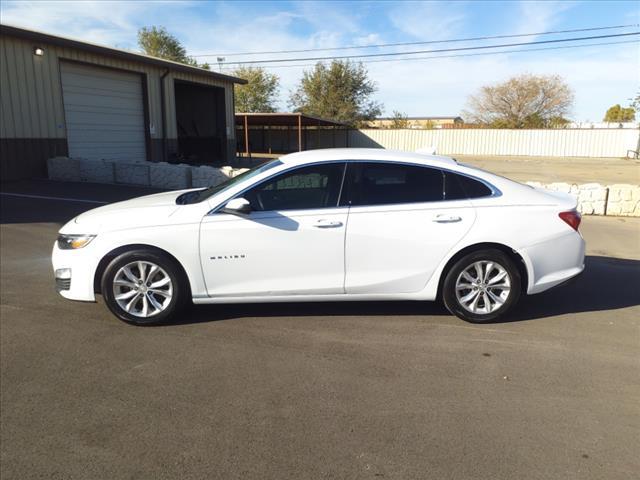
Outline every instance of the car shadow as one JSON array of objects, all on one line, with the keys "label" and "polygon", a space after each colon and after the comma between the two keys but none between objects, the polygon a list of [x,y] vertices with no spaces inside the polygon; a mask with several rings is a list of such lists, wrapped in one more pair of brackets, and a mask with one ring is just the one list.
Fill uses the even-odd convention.
[{"label": "car shadow", "polygon": [[[499,323],[526,321],[582,312],[608,311],[640,305],[640,261],[636,260],[597,256],[587,256],[585,260],[585,271],[571,283],[536,295],[523,297],[520,303],[510,315]],[[364,301],[352,302],[275,303],[214,305],[195,305],[170,325],[187,324],[255,317],[360,316],[437,316],[450,315],[440,302],[386,301]]]},{"label": "car shadow", "polygon": [[179,319],[171,324],[175,325],[246,318],[265,317],[333,317],[342,316],[346,317],[355,316],[412,316],[435,315],[449,315],[448,311],[439,302],[383,301],[347,301],[345,302],[323,302],[269,303],[235,304],[201,305],[194,305]]},{"label": "car shadow", "polygon": [[516,321],[531,320],[568,314],[587,312],[608,311],[640,305],[640,261],[636,260],[599,256],[586,256],[585,261],[585,269],[583,273],[569,284],[535,295],[524,297],[507,321]]},{"label": "car shadow", "polygon": [[0,182],[0,224],[50,223],[62,225],[83,212],[107,204],[165,191],[161,189],[139,186],[53,181],[41,179]]}]

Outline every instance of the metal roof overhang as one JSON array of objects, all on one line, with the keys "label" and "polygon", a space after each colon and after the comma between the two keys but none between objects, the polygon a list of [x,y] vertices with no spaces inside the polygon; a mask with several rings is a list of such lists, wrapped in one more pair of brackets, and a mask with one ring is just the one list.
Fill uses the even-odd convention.
[{"label": "metal roof overhang", "polygon": [[235,113],[235,120],[237,126],[244,126],[245,122],[249,127],[254,126],[268,126],[315,127],[346,127],[346,124],[305,114],[297,113]]},{"label": "metal roof overhang", "polygon": [[153,65],[176,71],[181,71],[213,78],[220,80],[241,84],[247,84],[247,80],[232,76],[226,75],[200,68],[172,61],[146,55],[89,43],[64,37],[60,37],[45,33],[7,25],[0,25],[0,34],[53,45],[72,48],[121,59]]}]

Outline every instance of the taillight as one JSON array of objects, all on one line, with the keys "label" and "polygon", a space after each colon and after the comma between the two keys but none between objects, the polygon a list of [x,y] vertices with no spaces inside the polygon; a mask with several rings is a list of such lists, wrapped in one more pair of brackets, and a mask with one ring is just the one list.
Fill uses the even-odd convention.
[{"label": "taillight", "polygon": [[575,210],[560,212],[559,217],[572,228],[577,231],[579,226],[581,222],[581,214]]}]

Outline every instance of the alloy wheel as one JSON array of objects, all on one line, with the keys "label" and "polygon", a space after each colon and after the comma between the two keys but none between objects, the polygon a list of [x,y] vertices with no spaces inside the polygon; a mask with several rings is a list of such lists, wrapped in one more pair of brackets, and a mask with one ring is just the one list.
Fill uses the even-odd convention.
[{"label": "alloy wheel", "polygon": [[511,289],[511,279],[506,269],[497,262],[483,260],[474,262],[461,271],[456,280],[455,291],[457,300],[464,309],[475,314],[488,314],[499,310],[505,303],[509,297]]},{"label": "alloy wheel", "polygon": [[114,299],[122,310],[134,316],[144,318],[151,317],[165,310],[170,304],[173,294],[173,284],[171,278],[163,268],[154,263],[147,261],[134,261],[123,266],[116,272],[113,282]]}]

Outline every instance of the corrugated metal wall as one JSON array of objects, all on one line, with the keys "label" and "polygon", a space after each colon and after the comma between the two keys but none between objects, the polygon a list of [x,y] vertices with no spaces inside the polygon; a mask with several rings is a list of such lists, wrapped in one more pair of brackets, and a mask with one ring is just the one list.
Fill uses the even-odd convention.
[{"label": "corrugated metal wall", "polygon": [[[4,138],[64,138],[64,118],[60,80],[59,61],[65,59],[146,74],[150,121],[155,126],[156,134],[151,137],[161,138],[160,77],[164,72],[163,68],[98,55],[78,50],[47,45],[38,45],[46,50],[44,56],[38,57],[33,54],[34,45],[30,42],[2,35],[0,39],[0,49],[2,64],[0,80],[3,86],[1,112],[3,120],[0,135]],[[225,88],[226,118],[227,125],[231,127],[236,124],[233,109],[233,84],[204,76],[182,72],[171,72],[165,79],[165,95],[167,110],[167,138],[177,138],[173,83],[175,79]],[[230,128],[229,137],[235,138],[234,128]]]},{"label": "corrugated metal wall", "polygon": [[1,138],[65,138],[64,119],[57,53],[52,51],[41,57],[33,55],[34,46],[29,42],[3,36],[0,39],[0,51],[2,67],[0,69],[0,85],[2,85],[0,134]]},{"label": "corrugated metal wall", "polygon": [[[303,134],[303,150],[323,148],[380,148],[415,151],[421,148],[434,147],[439,154],[450,155],[521,156],[576,157],[626,157],[629,150],[636,151],[638,147],[640,129],[579,129],[545,130],[464,129],[404,130],[378,129],[350,130],[337,129],[309,130],[304,129]],[[298,151],[297,130],[276,129],[268,130],[253,127],[250,131],[250,149],[255,153],[267,151],[270,144],[274,153]],[[244,135],[241,127],[237,133],[239,151],[244,150]]]},{"label": "corrugated metal wall", "polygon": [[[0,106],[0,137],[3,141],[3,155],[20,141],[40,139],[60,145],[66,137],[59,62],[67,60],[126,70],[146,75],[151,141],[162,139],[160,78],[165,70],[160,67],[95,54],[84,51],[39,43],[37,46],[44,49],[44,56],[33,55],[34,42],[4,35],[0,38],[0,83],[2,90]],[[173,80],[182,80],[225,88],[225,111],[227,131],[231,153],[235,154],[235,120],[233,108],[233,84],[206,76],[182,72],[171,72],[165,79],[166,123],[168,140],[177,138]],[[3,173],[7,175],[7,168],[3,164]]]},{"label": "corrugated metal wall", "polygon": [[637,150],[640,131],[636,129],[573,129],[549,130],[462,129],[405,130],[364,129],[351,131],[349,137],[349,147],[378,147],[411,151],[426,147],[436,147],[437,153],[446,154],[525,156],[574,157],[625,157],[628,150]]}]

